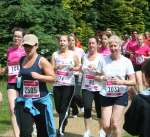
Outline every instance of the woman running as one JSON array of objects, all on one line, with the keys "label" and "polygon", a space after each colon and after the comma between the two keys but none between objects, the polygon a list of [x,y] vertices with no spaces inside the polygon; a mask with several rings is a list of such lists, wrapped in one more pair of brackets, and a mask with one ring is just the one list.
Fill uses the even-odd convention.
[{"label": "woman running", "polygon": [[129,57],[130,61],[131,60],[134,67],[135,69],[135,59],[134,58],[135,52],[139,47],[138,39],[138,35],[137,31],[132,31],[131,36],[131,38],[128,43],[126,47],[126,56]]},{"label": "woman running", "polygon": [[[101,131],[101,119],[100,121],[101,115],[101,100],[99,92],[102,88],[103,85],[101,81],[100,83],[98,77],[102,74],[103,64],[104,66],[103,56],[101,55],[97,52],[98,42],[96,38],[94,37],[90,37],[88,43],[88,51],[86,55],[84,56],[83,60],[82,69],[83,75],[82,88],[82,92],[84,108],[84,122],[85,128],[84,137],[89,137],[91,136],[90,129],[91,118],[92,104],[93,100],[95,101],[95,105],[97,116],[97,117],[99,120],[99,127]],[[101,134],[101,133],[102,132],[98,133]]]},{"label": "woman running", "polygon": [[121,47],[121,51],[124,56],[128,58],[129,58],[129,56],[127,52],[127,46],[129,42],[130,38],[129,40],[129,36],[126,32],[123,36],[123,41]]},{"label": "woman running", "polygon": [[[71,105],[72,111],[72,115],[75,119],[78,115],[79,113],[78,106],[80,109],[82,113],[84,110],[83,106],[83,102],[82,97],[80,92],[81,90],[82,77],[82,73],[78,71],[77,71],[74,73],[75,77],[75,92]],[[68,45],[69,50],[73,51],[77,56],[79,58],[80,64],[80,66],[82,61],[84,54],[85,56],[85,53],[83,49],[75,46],[76,44],[76,40],[74,35],[69,35],[69,47]]]},{"label": "woman running", "polygon": [[145,43],[144,44],[144,39],[143,35],[139,35],[138,38],[139,47],[136,51],[135,49],[135,56],[134,54],[135,62],[135,66],[134,64],[135,68],[135,73],[137,84],[137,90],[140,92],[144,90],[144,86],[143,81],[144,83],[143,79],[142,70],[141,72],[142,68],[142,67],[145,61],[149,58],[150,58],[150,46]]},{"label": "woman running", "polygon": [[111,52],[110,51],[108,39],[108,36],[104,33],[103,35],[102,33],[101,41],[101,45],[98,49],[98,52],[102,54],[103,56],[110,55]]},{"label": "woman running", "polygon": [[73,71],[79,70],[80,64],[78,58],[74,52],[69,50],[68,48],[69,42],[68,36],[66,35],[61,35],[59,38],[59,50],[53,53],[52,58],[52,64],[55,70],[56,77],[56,81],[54,84],[53,90],[54,94],[54,98],[56,110],[59,116],[59,126],[57,134],[58,137],[63,137],[64,135],[65,128],[67,124],[68,115],[72,99],[73,99],[74,94],[74,90],[75,80],[74,73]]},{"label": "woman running", "polygon": [[[134,70],[131,61],[127,58],[122,55],[121,54],[121,39],[117,36],[111,36],[109,39],[110,49],[111,53],[110,55],[105,57],[105,65],[103,70],[104,72],[103,80],[105,80],[104,87],[100,92],[101,96],[101,101],[102,109],[101,107],[102,113],[102,125],[107,135],[113,134],[112,135],[112,137],[121,137],[121,127],[122,117],[125,107],[128,103],[128,86],[136,85],[135,84],[135,79]],[[125,77],[127,76],[129,77],[126,81]]]},{"label": "woman running", "polygon": [[26,54],[26,56],[22,57],[20,61],[20,70],[19,75],[17,79],[17,88],[19,88],[19,97],[17,97],[16,102],[15,109],[17,120],[18,126],[19,124],[20,133],[20,137],[30,137],[32,136],[33,124],[33,120],[36,125],[37,131],[37,137],[56,137],[56,133],[54,125],[53,111],[52,100],[51,100],[49,92],[47,88],[46,83],[47,82],[51,83],[55,81],[55,74],[52,66],[48,61],[48,60],[41,56],[37,54],[38,44],[38,37],[33,34],[28,34],[24,36],[23,41],[23,46],[25,50]]},{"label": "woman running", "polygon": [[21,57],[25,55],[25,52],[23,47],[22,46],[22,40],[24,33],[23,29],[21,28],[15,28],[13,31],[13,39],[12,46],[8,48],[7,53],[7,67],[1,69],[1,73],[5,73],[3,72],[7,71],[8,75],[7,92],[8,96],[9,110],[10,108],[11,120],[13,129],[15,137],[19,137],[19,130],[18,125],[16,121],[16,117],[14,112],[15,100],[18,95],[18,90],[16,86],[16,78],[20,69],[20,67],[19,62]]}]

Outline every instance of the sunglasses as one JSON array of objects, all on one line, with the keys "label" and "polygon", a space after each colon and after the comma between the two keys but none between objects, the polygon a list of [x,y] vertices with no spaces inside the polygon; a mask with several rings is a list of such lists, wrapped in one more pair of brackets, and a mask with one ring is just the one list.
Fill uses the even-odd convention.
[{"label": "sunglasses", "polygon": [[34,45],[32,45],[24,44],[23,47],[26,48],[30,48],[30,49],[34,47]]}]

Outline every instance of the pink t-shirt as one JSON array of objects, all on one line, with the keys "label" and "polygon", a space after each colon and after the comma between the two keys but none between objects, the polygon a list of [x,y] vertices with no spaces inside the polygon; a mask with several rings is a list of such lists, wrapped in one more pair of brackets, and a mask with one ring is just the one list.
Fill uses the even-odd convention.
[{"label": "pink t-shirt", "polygon": [[121,50],[123,54],[123,55],[127,54],[127,46],[129,42],[129,40],[125,41],[122,43]]},{"label": "pink t-shirt", "polygon": [[135,61],[137,65],[142,65],[145,61],[144,57],[142,56],[146,56],[146,57],[150,55],[148,54],[150,51],[150,47],[148,45],[144,44],[142,47],[138,47],[140,48],[135,51],[135,55],[134,58],[135,56]]},{"label": "pink t-shirt", "polygon": [[98,51],[100,53],[104,56],[110,55],[111,53],[110,49],[108,48],[100,47]]},{"label": "pink t-shirt", "polygon": [[8,83],[16,83],[16,76],[17,76],[20,69],[20,67],[19,62],[21,57],[26,55],[25,54],[24,48],[20,48],[20,47],[18,48],[14,47],[10,47],[9,49],[8,47],[7,54],[7,60],[8,74]]},{"label": "pink t-shirt", "polygon": [[[139,48],[138,41],[133,39],[132,39],[128,42],[127,46],[127,50],[126,48],[127,52],[132,52],[133,55],[134,55],[136,50]],[[134,56],[130,56],[130,60],[131,60],[133,64],[136,64],[134,57]]]}]

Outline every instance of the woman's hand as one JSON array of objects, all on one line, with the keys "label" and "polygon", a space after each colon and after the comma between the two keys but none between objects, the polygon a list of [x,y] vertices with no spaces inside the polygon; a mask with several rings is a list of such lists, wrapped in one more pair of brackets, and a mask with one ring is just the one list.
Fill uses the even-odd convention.
[{"label": "woman's hand", "polygon": [[7,68],[0,68],[0,74],[1,74],[5,73],[6,69]]},{"label": "woman's hand", "polygon": [[31,76],[35,79],[39,80],[41,75],[39,73],[35,72],[31,72]]},{"label": "woman's hand", "polygon": [[124,80],[122,80],[117,77],[112,77],[111,80],[112,84],[119,85],[123,85],[124,84]]},{"label": "woman's hand", "polygon": [[56,65],[55,70],[62,69],[67,66],[63,64],[61,65]]}]

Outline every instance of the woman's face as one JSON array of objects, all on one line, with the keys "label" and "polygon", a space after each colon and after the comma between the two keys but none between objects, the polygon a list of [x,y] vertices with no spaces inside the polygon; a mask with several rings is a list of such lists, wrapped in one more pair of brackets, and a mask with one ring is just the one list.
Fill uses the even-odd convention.
[{"label": "woman's face", "polygon": [[137,31],[133,31],[132,33],[132,37],[133,39],[137,39],[138,35]]},{"label": "woman's face", "polygon": [[69,45],[68,38],[67,36],[61,36],[59,40],[60,49],[66,49],[68,46]]},{"label": "woman's face", "polygon": [[149,32],[145,32],[144,34],[145,38],[149,38],[150,37],[150,33]]},{"label": "woman's face", "polygon": [[138,41],[141,46],[144,42],[143,36],[141,35],[139,36],[138,37]]},{"label": "woman's face", "polygon": [[16,46],[20,46],[22,42],[23,37],[23,33],[20,31],[15,31],[13,35],[13,42]]},{"label": "woman's face", "polygon": [[111,41],[109,44],[110,50],[112,55],[116,55],[116,54],[120,53],[120,44],[119,46],[118,42],[114,41]]},{"label": "woman's face", "polygon": [[36,45],[25,45],[27,44],[23,45],[24,48],[27,56],[31,56],[35,54],[37,51],[38,46]]},{"label": "woman's face", "polygon": [[95,52],[97,49],[97,42],[95,38],[90,38],[88,42],[88,46],[89,52]]},{"label": "woman's face", "polygon": [[69,39],[69,46],[71,47],[75,47],[75,38],[72,36],[70,36]]},{"label": "woman's face", "polygon": [[102,46],[104,46],[104,47],[108,45],[108,36],[104,35],[102,37],[101,43],[102,41]]}]

